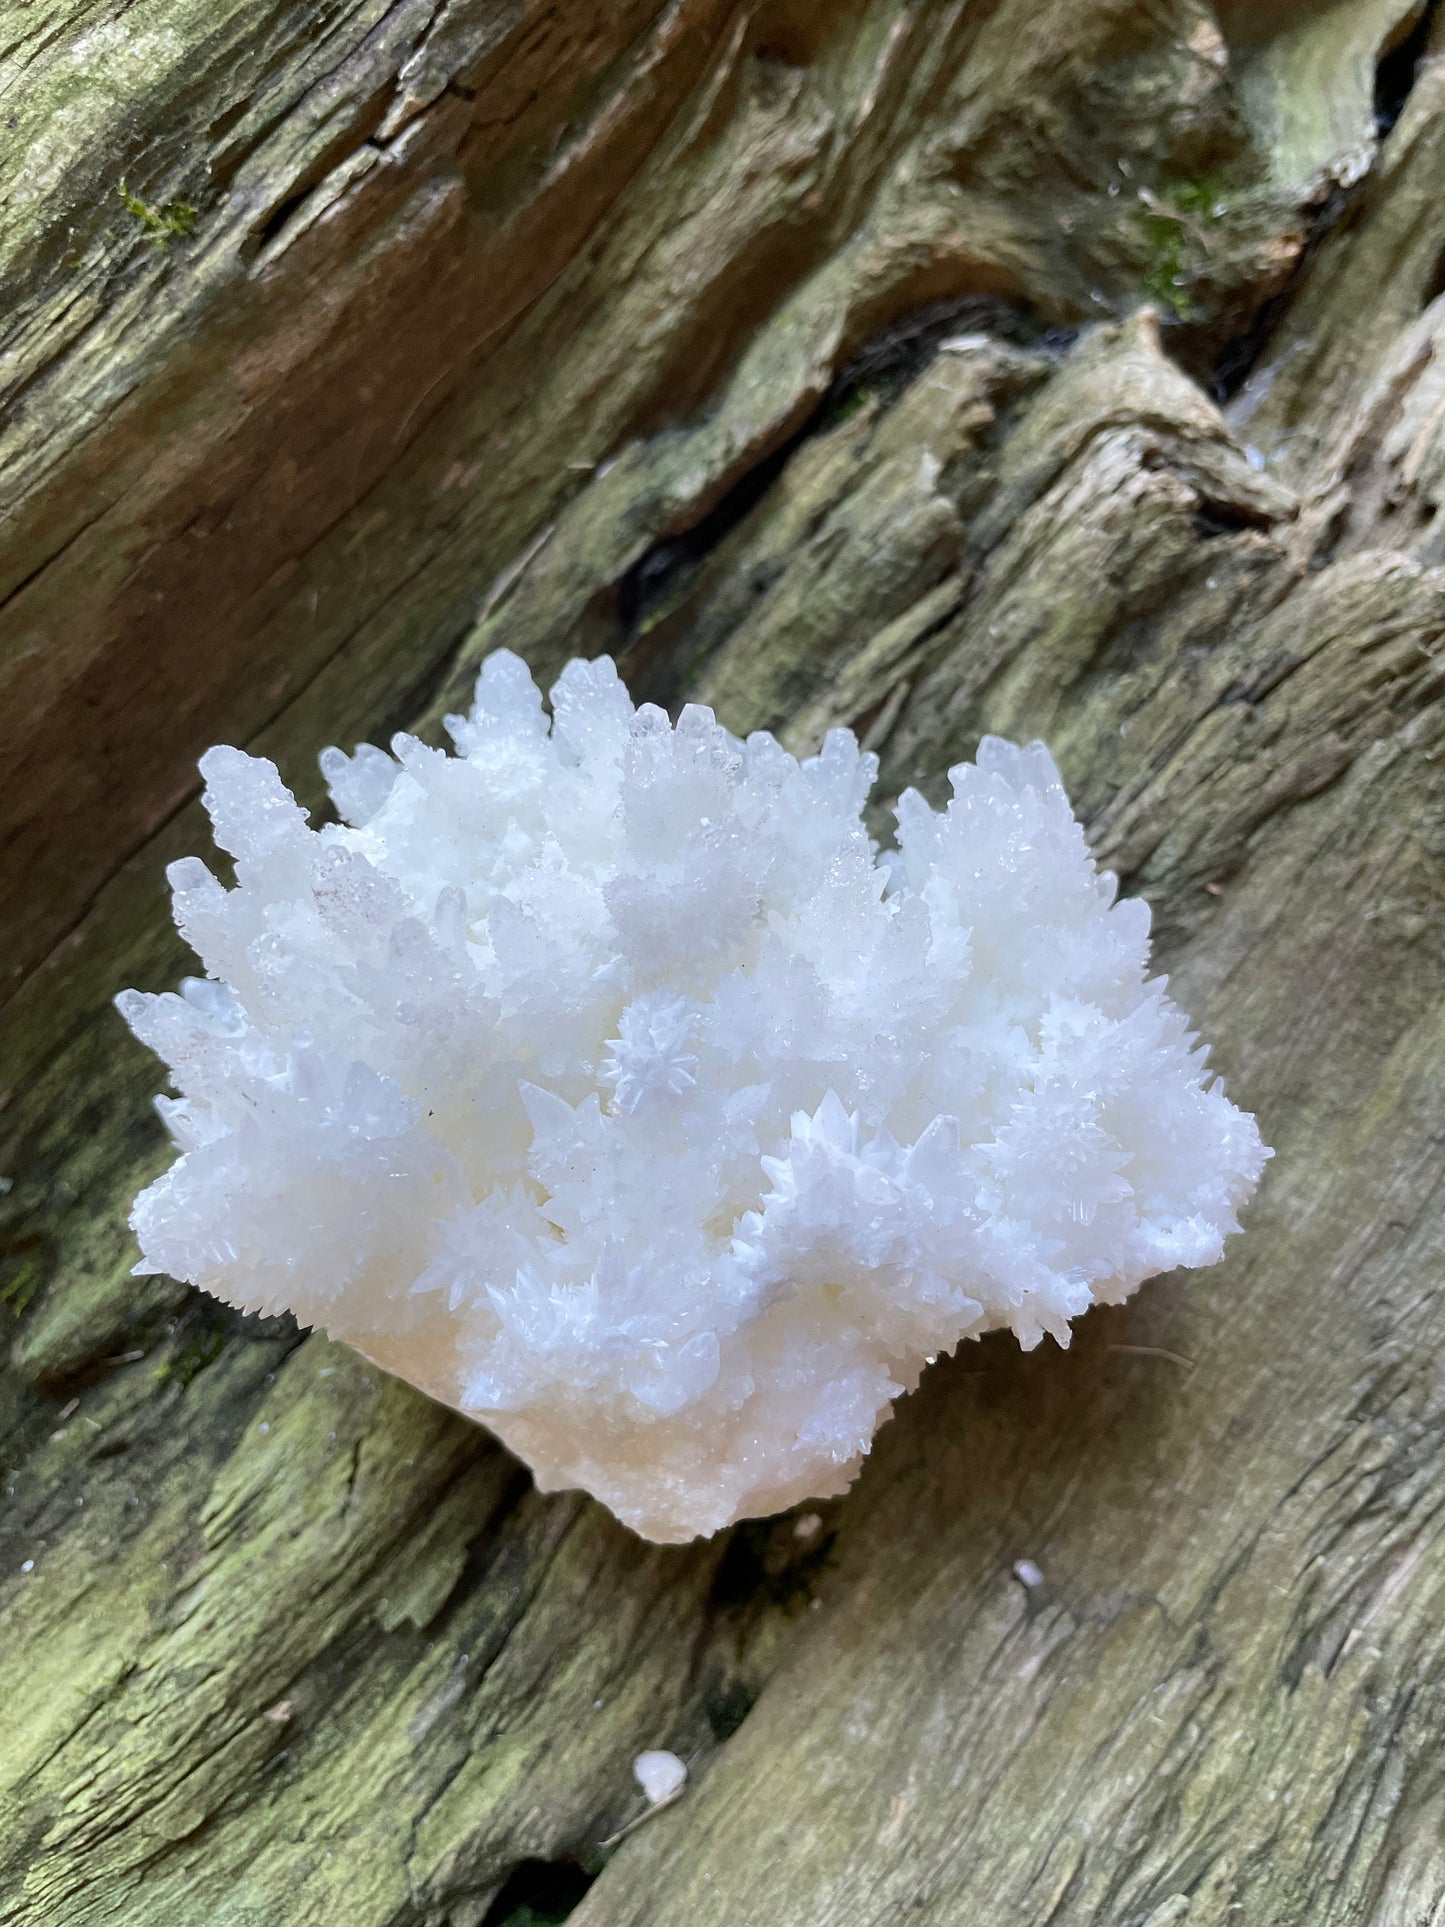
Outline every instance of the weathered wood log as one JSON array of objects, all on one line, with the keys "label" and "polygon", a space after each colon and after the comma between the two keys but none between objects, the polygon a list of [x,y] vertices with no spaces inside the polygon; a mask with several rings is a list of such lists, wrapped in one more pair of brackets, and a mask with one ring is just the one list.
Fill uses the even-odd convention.
[{"label": "weathered wood log", "polygon": [[[1419,1],[728,0],[339,0],[325,7],[1,3],[0,699],[4,1028],[0,1587],[0,1916],[15,1923],[361,1927],[762,1922],[1301,1927],[1445,1922],[1445,1682],[1442,891],[1445,844],[1445,388],[1445,30]],[[1278,1154],[1227,1264],[1085,1319],[1068,1354],[990,1339],[937,1366],[891,1422],[851,1496],[686,1549],[647,1548],[577,1497],[543,1499],[487,1436],[326,1342],[129,1272],[128,1198],[166,1156],[146,1104],[157,1073],[107,1008],[117,988],[170,984],[187,966],[164,913],[163,862],[204,845],[193,762],[216,739],[259,748],[313,801],[316,749],[436,721],[499,641],[548,672],[572,653],[613,650],[636,692],[810,745],[843,721],[880,751],[886,792],[939,779],[985,730],[1049,739],[1099,852],[1155,905],[1160,960]],[[630,1760],[660,1744],[690,1761],[688,1794],[616,1847],[603,1846],[640,1808]]]}]

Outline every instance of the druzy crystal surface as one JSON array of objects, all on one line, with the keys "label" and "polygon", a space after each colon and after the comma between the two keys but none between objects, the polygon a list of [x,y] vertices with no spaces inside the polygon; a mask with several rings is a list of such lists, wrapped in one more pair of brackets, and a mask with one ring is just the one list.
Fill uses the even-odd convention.
[{"label": "druzy crystal surface", "polygon": [[217,747],[201,763],[217,842],[236,860],[233,888],[192,858],[170,868],[177,923],[208,973],[172,995],[123,994],[122,1014],[169,1066],[180,1097],[158,1100],[181,1154],[134,1206],[143,1270],[170,1273],[245,1308],[292,1311],[488,1426],[531,1465],[542,1488],[584,1486],[644,1535],[676,1541],[848,1486],[878,1426],[930,1357],[994,1326],[1061,1342],[1091,1302],[1119,1302],[1152,1272],[1214,1262],[1267,1156],[1253,1120],[1229,1103],[1160,982],[1146,979],[1149,912],[1096,870],[1046,750],[986,738],[940,814],[912,791],[899,798],[897,851],[879,851],[861,822],[877,763],[841,729],[801,763],[765,733],[737,740],[704,709],[635,709],[610,660],[570,663],[545,705],[520,659],[500,651],[484,663],[471,715],[449,720],[455,756],[410,739],[321,758],[341,820],[313,830],[269,762]]}]

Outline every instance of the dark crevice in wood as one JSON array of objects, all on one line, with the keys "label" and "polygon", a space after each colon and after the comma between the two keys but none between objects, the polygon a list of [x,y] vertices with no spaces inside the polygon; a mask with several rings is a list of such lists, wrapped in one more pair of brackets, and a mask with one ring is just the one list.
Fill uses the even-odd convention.
[{"label": "dark crevice in wood", "polygon": [[1412,23],[1407,15],[1400,37],[1384,48],[1376,66],[1374,97],[1375,132],[1382,139],[1398,121],[1415,83],[1420,63],[1427,51],[1441,0],[1428,0]]},{"label": "dark crevice in wood", "polygon": [[[498,1453],[510,1464],[510,1474],[494,1510],[483,1520],[469,1541],[465,1560],[446,1599],[437,1607],[425,1628],[431,1638],[443,1634],[452,1616],[463,1611],[468,1600],[474,1600],[486,1584],[499,1558],[505,1555],[504,1539],[522,1503],[534,1489],[530,1472],[513,1460],[488,1434],[481,1434],[471,1421],[458,1419],[461,1429],[475,1435],[474,1448],[450,1482],[451,1486],[470,1474],[483,1459]],[[479,1679],[485,1666],[479,1663],[475,1677]]]},{"label": "dark crevice in wood", "polygon": [[[1445,292],[1445,249],[1438,256],[1422,291],[1421,304],[1422,310],[1427,308]],[[1433,510],[1434,504],[1428,506]]]},{"label": "dark crevice in wood", "polygon": [[371,137],[380,125],[391,97],[391,89],[380,89],[357,115],[356,119],[319,153],[311,163],[291,182],[285,195],[267,211],[261,220],[249,230],[242,251],[242,259],[250,259],[264,251],[282,232],[295,213],[330,174],[365,146],[381,147]]},{"label": "dark crevice in wood", "polygon": [[1194,529],[1201,542],[1212,542],[1224,536],[1233,535],[1252,530],[1269,529],[1272,520],[1262,511],[1253,510],[1239,503],[1203,496],[1193,519]]},{"label": "dark crevice in wood", "polygon": [[763,500],[811,429],[811,421],[737,481],[718,504],[691,529],[653,544],[626,572],[613,591],[615,613],[630,643],[634,643],[655,611],[681,590],[699,562],[720,544]]},{"label": "dark crevice in wood", "polygon": [[483,1917],[479,1927],[554,1927],[568,1918],[583,1901],[595,1878],[574,1861],[529,1859],[519,1863]]},{"label": "dark crevice in wood", "polygon": [[0,601],[0,617],[4,614],[41,576],[109,513],[110,504],[104,504],[90,517],[68,530],[64,538],[56,547],[45,554],[24,578],[16,582]]},{"label": "dark crevice in wood", "polygon": [[[1258,306],[1247,326],[1232,335],[1214,354],[1211,362],[1201,369],[1191,369],[1219,405],[1225,406],[1239,394],[1269,347],[1279,325],[1304,284],[1325,241],[1357,203],[1370,175],[1347,187],[1331,186],[1322,201],[1309,211],[1305,242],[1282,289]],[[1176,330],[1165,330],[1166,339]]]},{"label": "dark crevice in wood", "polygon": [[[1305,243],[1283,288],[1259,307],[1248,327],[1234,334],[1216,354],[1206,382],[1215,400],[1224,405],[1235,397],[1256,368],[1279,323],[1308,277],[1322,244],[1362,198],[1374,169],[1361,180],[1345,187],[1331,186],[1322,201],[1311,211]],[[1383,54],[1376,67],[1375,118],[1377,138],[1383,141],[1398,120],[1415,82],[1420,62],[1424,57],[1442,0],[1430,0],[1403,39]],[[1442,290],[1434,285],[1422,306]]]},{"label": "dark crevice in wood", "polygon": [[[692,528],[655,542],[599,600],[596,611],[619,624],[629,682],[638,696],[670,707],[695,668],[669,628],[649,647],[648,629],[660,610],[683,597],[703,562],[760,506],[805,442],[836,427],[864,399],[889,407],[931,363],[950,336],[979,334],[1061,359],[1077,338],[1077,331],[1055,327],[1021,305],[997,296],[972,293],[930,303],[905,313],[846,358],[815,408],[787,439],[752,466]],[[770,583],[759,577],[756,591],[763,594]]]},{"label": "dark crevice in wood", "polygon": [[1014,346],[1040,350],[1056,358],[1063,356],[1077,339],[1078,329],[1056,327],[1020,303],[996,295],[972,293],[929,303],[906,313],[852,353],[839,370],[821,406],[814,425],[819,431],[828,428],[863,393],[875,395],[886,404],[892,401],[930,364],[947,338],[962,334],[985,334]]}]

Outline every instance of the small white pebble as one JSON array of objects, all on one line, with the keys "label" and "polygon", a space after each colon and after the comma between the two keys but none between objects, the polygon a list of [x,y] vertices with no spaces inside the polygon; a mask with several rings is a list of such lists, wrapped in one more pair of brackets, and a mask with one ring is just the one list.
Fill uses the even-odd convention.
[{"label": "small white pebble", "polygon": [[270,1429],[270,1425],[266,1422],[262,1422],[259,1427],[260,1432],[264,1434],[269,1433]]},{"label": "small white pebble", "polygon": [[649,1750],[640,1754],[634,1762],[634,1773],[650,1804],[655,1806],[675,1798],[681,1791],[687,1779],[687,1767],[677,1755],[665,1750]]},{"label": "small white pebble", "polygon": [[794,1538],[806,1543],[816,1537],[822,1525],[822,1520],[819,1514],[811,1512],[803,1515],[796,1520],[793,1528]]},{"label": "small white pebble", "polygon": [[1014,1575],[1025,1588],[1034,1589],[1044,1584],[1044,1575],[1040,1567],[1031,1559],[1021,1559],[1015,1563],[1012,1569]]},{"label": "small white pebble", "polygon": [[21,1566],[22,1573],[29,1573],[34,1569],[34,1562],[33,1558],[24,1561]]}]

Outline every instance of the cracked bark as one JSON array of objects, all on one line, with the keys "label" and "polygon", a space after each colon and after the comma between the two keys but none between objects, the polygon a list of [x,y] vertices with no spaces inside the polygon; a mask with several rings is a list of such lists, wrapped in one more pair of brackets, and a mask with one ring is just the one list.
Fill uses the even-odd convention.
[{"label": "cracked bark", "polygon": [[[1,0],[0,657],[3,1148],[0,1611],[8,1693],[0,1745],[0,1914],[20,1922],[471,1927],[572,1904],[580,1923],[1241,1923],[1445,1923],[1442,1463],[1442,764],[1445,44],[1430,6],[1098,0],[422,4],[29,6]],[[541,1499],[488,1439],[337,1348],[128,1272],[127,1199],[164,1156],[146,1109],[155,1071],[107,1012],[120,985],[170,983],[186,966],[164,919],[163,862],[201,846],[193,759],[215,739],[259,748],[312,798],[318,747],[435,723],[499,641],[549,672],[575,651],[613,650],[637,691],[811,746],[844,721],[881,753],[885,791],[938,784],[984,730],[1049,739],[1100,853],[1155,905],[1160,961],[1279,1152],[1238,1248],[1221,1269],[1086,1319],[1068,1355],[988,1341],[929,1373],[846,1500],[688,1549],[645,1548],[577,1498]],[[637,1807],[629,1761],[656,1744],[690,1759],[687,1797],[606,1853]],[[116,194],[121,179],[152,207],[194,206],[195,234],[152,246]]]}]

